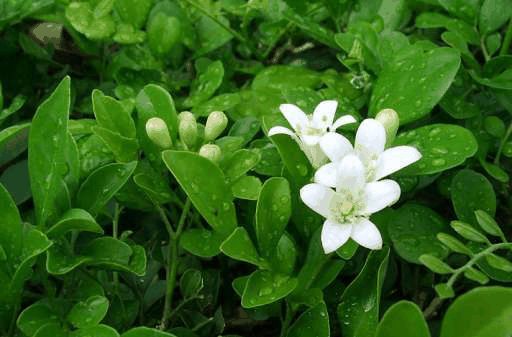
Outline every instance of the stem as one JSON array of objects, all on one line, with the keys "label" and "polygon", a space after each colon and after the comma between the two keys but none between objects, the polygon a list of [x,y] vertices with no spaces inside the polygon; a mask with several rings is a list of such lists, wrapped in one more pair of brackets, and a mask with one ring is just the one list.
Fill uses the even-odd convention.
[{"label": "stem", "polygon": [[500,56],[507,55],[508,51],[509,48],[512,41],[512,16],[509,21],[509,24],[506,31],[502,46],[501,47],[499,54]]},{"label": "stem", "polygon": [[294,312],[288,302],[286,302],[286,311],[285,318],[282,324],[281,329],[280,337],[284,337],[287,335],[289,326],[294,315]]},{"label": "stem", "polygon": [[[117,240],[118,236],[118,227],[119,217],[122,210],[122,206],[121,208],[118,203],[115,204],[115,209],[113,223],[113,235],[112,233],[113,238]],[[113,277],[114,287],[116,289],[116,293],[119,286],[119,277],[118,272],[114,271],[113,273]]]},{"label": "stem", "polygon": [[512,124],[510,124],[508,129],[507,130],[505,135],[500,143],[500,145],[494,161],[494,164],[498,165],[499,163],[501,154],[504,146],[506,142],[512,133]]},{"label": "stem", "polygon": [[485,61],[487,62],[490,58],[490,57],[487,51],[485,44],[485,37],[487,36],[483,35],[485,36],[481,36],[480,40],[480,44],[484,57]]},{"label": "stem", "polygon": [[[168,322],[176,280],[178,261],[178,249],[179,241],[191,204],[190,199],[187,199],[181,215],[176,232],[172,231],[168,231],[169,235],[169,248],[167,254],[166,278],[167,284],[167,288],[165,298],[164,308],[161,323],[159,328],[164,331]],[[167,219],[165,215],[162,210],[164,218]],[[169,229],[172,229],[169,224]]]},{"label": "stem", "polygon": [[438,298],[440,297],[435,297],[430,304],[425,310],[423,313],[425,320],[428,320],[436,311],[439,306],[443,303],[444,299]]}]

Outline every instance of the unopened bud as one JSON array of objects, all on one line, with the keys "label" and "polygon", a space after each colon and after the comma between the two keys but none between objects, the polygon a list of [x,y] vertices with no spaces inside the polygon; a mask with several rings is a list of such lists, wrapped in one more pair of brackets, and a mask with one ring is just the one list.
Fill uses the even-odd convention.
[{"label": "unopened bud", "polygon": [[197,125],[195,118],[191,112],[185,111],[180,114],[179,117],[180,122],[179,123],[179,128],[178,130],[181,141],[189,148],[193,148],[196,143],[198,134]]},{"label": "unopened bud", "polygon": [[146,123],[146,131],[148,136],[152,142],[162,148],[167,149],[172,146],[172,141],[170,137],[168,129],[166,123],[160,118],[154,117],[149,119]]},{"label": "unopened bud", "polygon": [[386,132],[386,146],[391,146],[394,141],[399,125],[399,117],[395,110],[391,109],[383,109],[376,115],[375,119],[381,123],[384,127]]},{"label": "unopened bud", "polygon": [[212,141],[216,139],[224,130],[228,124],[228,120],[226,116],[223,112],[219,111],[215,111],[210,113],[207,119],[205,130],[205,141]]},{"label": "unopened bud", "polygon": [[206,144],[201,147],[198,154],[210,160],[215,163],[217,163],[220,161],[222,153],[221,149],[218,145],[212,144]]}]

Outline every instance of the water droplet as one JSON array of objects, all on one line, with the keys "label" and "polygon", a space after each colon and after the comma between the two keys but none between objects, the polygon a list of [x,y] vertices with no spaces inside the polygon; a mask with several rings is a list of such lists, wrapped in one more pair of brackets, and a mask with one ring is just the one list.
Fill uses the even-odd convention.
[{"label": "water droplet", "polygon": [[286,217],[285,216],[281,216],[280,215],[279,220],[282,222],[286,221]]},{"label": "water droplet", "polygon": [[272,210],[275,211],[279,210],[278,209],[278,206],[275,204],[272,205]]},{"label": "water droplet", "polygon": [[203,231],[202,236],[203,238],[207,239],[211,237],[211,232],[207,231]]},{"label": "water droplet", "polygon": [[261,289],[260,289],[258,293],[259,296],[267,296],[271,294],[272,292],[272,288],[268,287],[266,287]]},{"label": "water droplet", "polygon": [[300,175],[305,176],[306,176],[308,171],[306,166],[302,164],[298,164],[297,166],[296,164],[296,169],[297,169]]},{"label": "water droplet", "polygon": [[427,166],[426,165],[425,163],[419,163],[418,166],[418,168],[423,169]]},{"label": "water droplet", "polygon": [[192,189],[196,192],[199,192],[199,188],[197,184],[192,182],[190,185]]},{"label": "water droplet", "polygon": [[417,100],[415,103],[416,108],[417,107],[420,107],[422,103],[422,101],[421,100]]},{"label": "water droplet", "polygon": [[441,158],[437,158],[439,159],[435,159],[432,161],[432,165],[436,166],[440,166],[445,165],[446,162],[445,159]]},{"label": "water droplet", "polygon": [[456,137],[456,134],[451,134],[447,137],[451,139],[452,139]]},{"label": "water droplet", "polygon": [[225,202],[223,204],[223,209],[226,211],[230,209],[230,207],[229,203]]},{"label": "water droplet", "polygon": [[431,137],[439,133],[440,131],[441,133],[441,129],[437,127],[433,128],[431,131],[430,129],[429,136]]},{"label": "water droplet", "polygon": [[280,201],[284,204],[288,203],[289,201],[289,197],[287,196],[282,196],[280,199]]},{"label": "water droplet", "polygon": [[432,148],[432,150],[433,153],[442,154],[447,154],[448,152],[449,151],[445,148],[441,147],[436,147]]},{"label": "water droplet", "polygon": [[214,201],[218,199],[216,198],[218,198],[216,194],[212,194],[211,197],[211,199]]}]

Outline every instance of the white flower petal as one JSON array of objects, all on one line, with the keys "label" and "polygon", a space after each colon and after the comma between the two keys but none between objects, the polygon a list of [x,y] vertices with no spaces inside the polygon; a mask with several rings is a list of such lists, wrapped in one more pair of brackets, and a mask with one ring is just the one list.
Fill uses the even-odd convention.
[{"label": "white flower petal", "polygon": [[336,250],[349,240],[352,230],[352,226],[347,224],[338,224],[329,220],[326,220],[323,225],[321,235],[321,240],[323,248],[325,253],[328,254]]},{"label": "white flower petal", "polygon": [[330,217],[330,207],[329,207],[331,200],[335,194],[333,190],[327,187],[316,183],[306,185],[300,189],[300,194],[301,198],[305,204],[313,210],[326,218]]},{"label": "white flower petal", "polygon": [[337,101],[333,100],[327,100],[329,101],[324,101],[318,104],[314,111],[312,119],[312,123],[314,128],[325,130],[329,126],[332,124],[338,103]]},{"label": "white flower petal", "polygon": [[359,157],[354,154],[348,153],[339,163],[337,169],[337,178],[336,191],[340,191],[348,188],[351,192],[355,193],[364,187],[365,183],[365,168]]},{"label": "white flower petal", "polygon": [[366,205],[365,209],[360,211],[362,213],[367,215],[378,212],[384,208],[393,204],[399,199],[400,195],[400,189],[399,184],[392,180],[383,180],[381,181],[371,182],[366,185],[365,189],[366,201]]},{"label": "white flower petal", "polygon": [[356,120],[353,116],[349,115],[344,115],[336,120],[332,126],[330,127],[330,131],[334,131],[338,128],[344,125],[357,122],[356,121]]},{"label": "white flower petal", "polygon": [[362,246],[374,250],[382,248],[382,239],[379,230],[370,220],[366,219],[356,224],[353,224],[352,229],[351,238],[355,241]]},{"label": "white flower petal", "polygon": [[301,142],[298,136],[292,131],[287,128],[280,126],[275,126],[270,129],[268,133],[268,137],[270,137],[277,134],[285,134],[291,136],[294,140],[300,144]]},{"label": "white flower petal", "polygon": [[314,179],[315,182],[323,185],[326,186],[335,188],[336,187],[337,179],[337,164],[335,163],[329,163],[322,166],[315,172]]},{"label": "white flower petal", "polygon": [[422,156],[420,152],[416,148],[409,146],[398,146],[386,150],[381,154],[378,162],[378,166],[376,175],[375,180],[378,180],[407,166],[419,160]]},{"label": "white flower petal", "polygon": [[310,135],[301,135],[300,137],[301,139],[305,144],[309,146],[313,146],[318,144],[321,138],[319,135],[312,136]]},{"label": "white flower petal", "polygon": [[326,162],[328,158],[327,157],[320,147],[319,143],[318,143],[313,146],[308,146],[304,144],[303,145],[303,151],[305,152],[314,168],[317,168],[321,166]]},{"label": "white flower petal", "polygon": [[281,104],[279,108],[284,116],[288,121],[295,131],[303,130],[309,125],[309,120],[305,113],[298,107],[292,104]]},{"label": "white flower petal", "polygon": [[374,119],[365,119],[361,124],[358,129],[356,134],[355,145],[356,151],[360,147],[362,147],[371,154],[375,153],[379,155],[384,151],[386,140],[386,133],[383,125],[379,122]]},{"label": "white flower petal", "polygon": [[338,162],[348,153],[353,150],[352,144],[350,142],[347,138],[334,132],[329,132],[322,137],[320,141],[320,146],[325,154],[327,155],[332,162]]}]

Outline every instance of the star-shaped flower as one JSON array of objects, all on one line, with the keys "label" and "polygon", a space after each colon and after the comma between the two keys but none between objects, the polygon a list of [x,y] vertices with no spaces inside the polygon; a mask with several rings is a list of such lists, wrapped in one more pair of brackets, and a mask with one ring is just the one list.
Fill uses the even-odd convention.
[{"label": "star-shaped flower", "polygon": [[329,100],[320,103],[315,109],[312,115],[307,115],[298,107],[292,104],[283,104],[279,106],[280,110],[295,131],[281,126],[272,127],[269,131],[268,136],[279,134],[285,134],[289,135],[296,140],[299,145],[306,155],[314,167],[318,167],[327,157],[320,148],[319,143],[322,137],[343,125],[356,122],[355,118],[349,115],[342,116],[333,123],[335,113],[337,106],[337,101]]},{"label": "star-shaped flower", "polygon": [[355,140],[355,146],[353,147],[349,140],[342,136],[336,133],[329,133],[324,136],[319,143],[322,150],[330,159],[331,163],[324,165],[317,170],[315,174],[315,181],[324,185],[332,187],[336,186],[336,178],[337,174],[336,169],[338,162],[347,155],[351,153],[357,155],[362,162],[365,168],[365,180],[369,182],[378,180],[415,162],[421,158],[421,154],[416,148],[409,146],[399,146],[390,148],[385,150],[386,137],[386,133],[383,125],[374,119],[365,119],[358,128]]},{"label": "star-shaped flower", "polygon": [[300,195],[304,203],[309,207],[326,218],[322,230],[321,237],[322,245],[326,254],[334,251],[343,245],[350,237],[361,245],[370,249],[380,249],[382,245],[382,240],[379,230],[369,219],[370,215],[396,202],[400,195],[400,187],[395,181],[389,180],[366,182],[364,164],[356,154],[347,154],[341,161],[336,163],[336,191],[319,183],[309,184],[301,188]]}]

